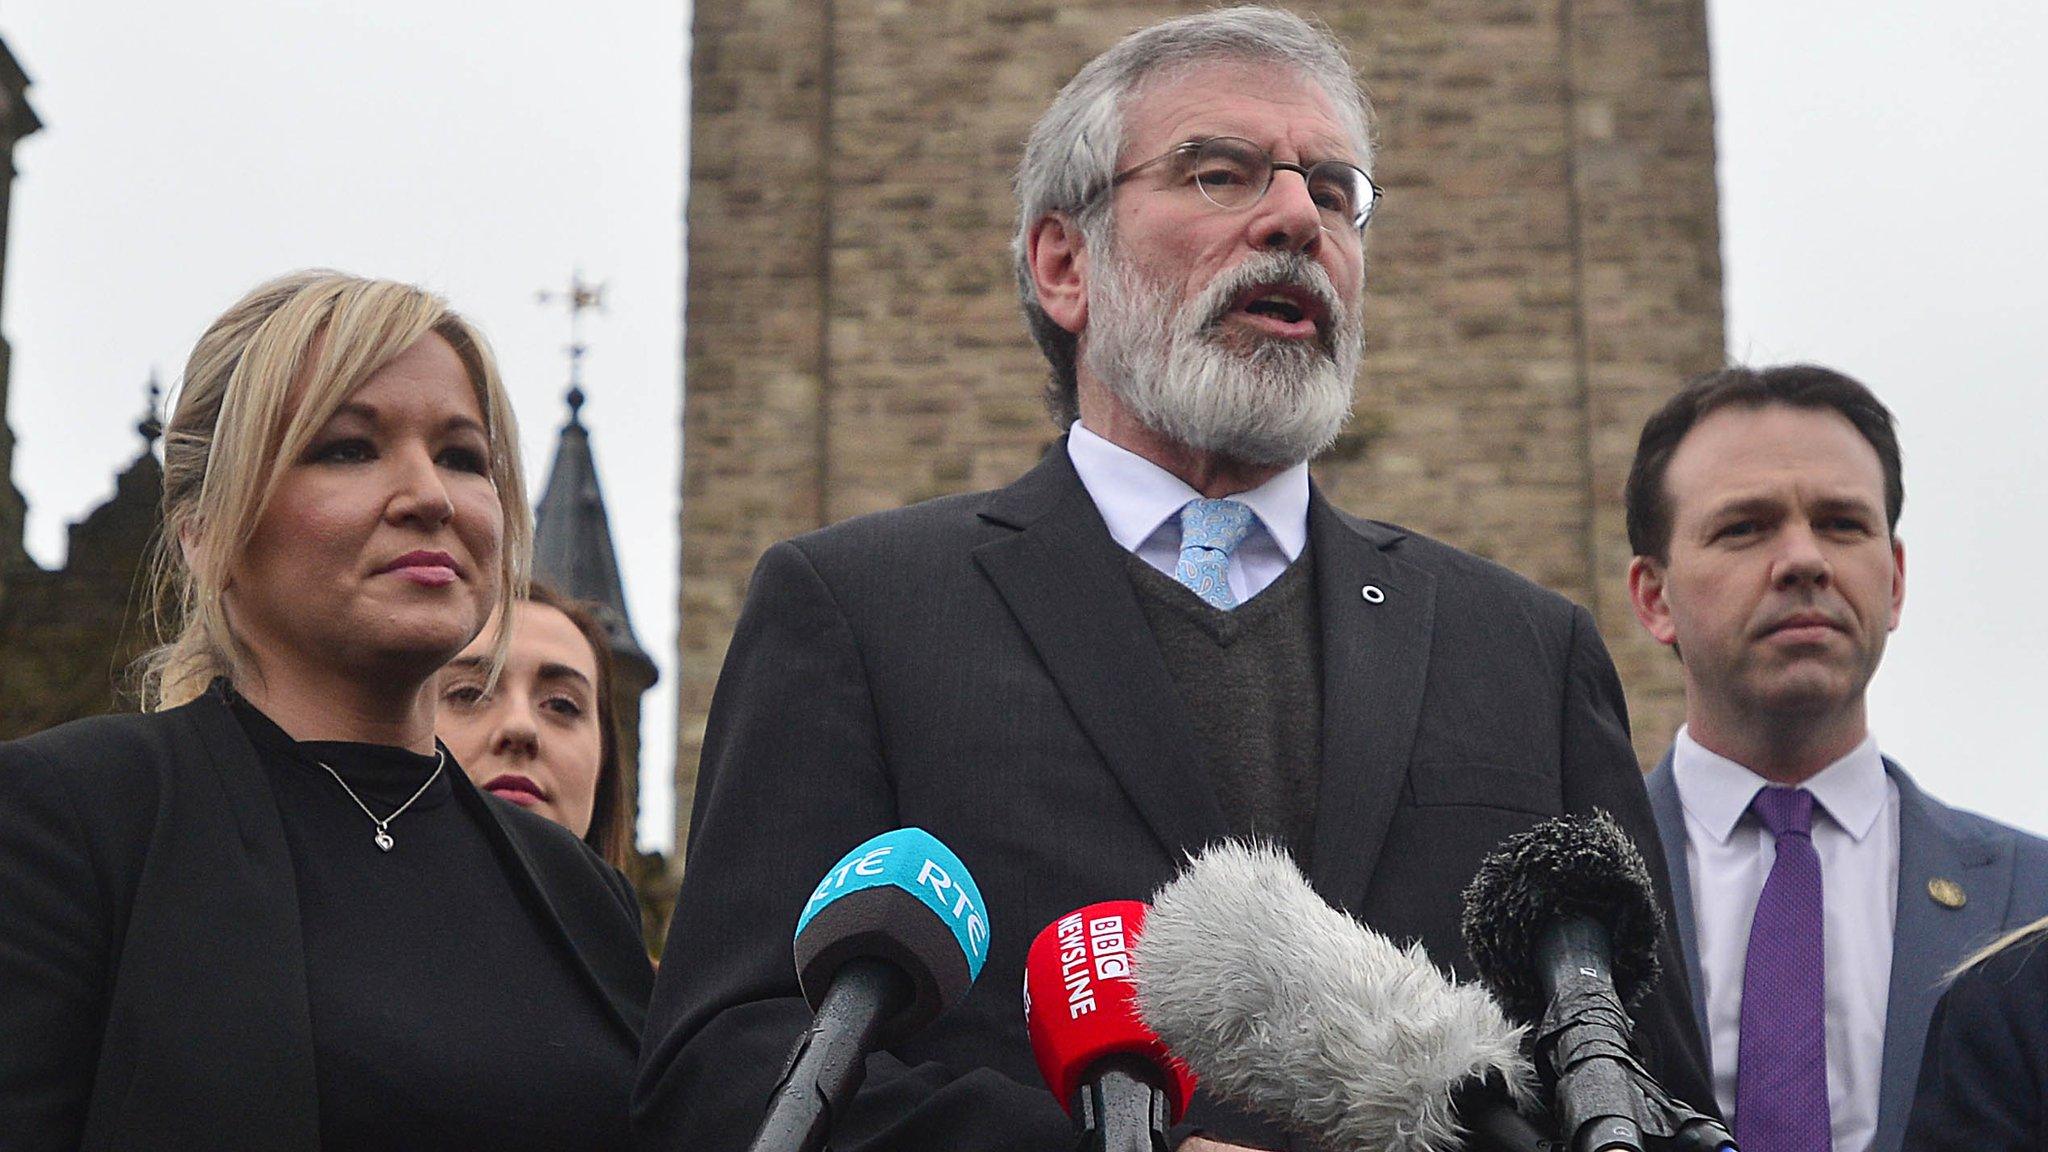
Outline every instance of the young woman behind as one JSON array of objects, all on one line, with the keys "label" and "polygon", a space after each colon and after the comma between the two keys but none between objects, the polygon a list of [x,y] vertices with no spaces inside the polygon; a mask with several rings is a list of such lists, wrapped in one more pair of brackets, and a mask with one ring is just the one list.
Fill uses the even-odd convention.
[{"label": "young woman behind", "polygon": [[500,615],[440,673],[437,732],[480,789],[567,827],[616,869],[628,870],[632,846],[619,759],[613,664],[605,631],[589,608],[537,583],[513,605],[505,658],[494,685],[489,674],[502,629]]}]

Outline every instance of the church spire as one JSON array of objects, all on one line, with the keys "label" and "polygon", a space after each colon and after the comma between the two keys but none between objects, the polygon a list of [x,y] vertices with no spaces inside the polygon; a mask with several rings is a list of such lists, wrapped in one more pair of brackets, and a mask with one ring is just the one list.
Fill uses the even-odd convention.
[{"label": "church spire", "polygon": [[571,321],[569,385],[565,397],[569,415],[560,430],[552,467],[536,510],[534,577],[569,597],[593,604],[609,635],[615,659],[642,669],[651,684],[655,667],[633,632],[588,431],[579,417],[587,398],[581,384],[580,365],[587,348],[581,336],[582,313],[602,306],[603,286],[586,284],[579,273],[573,275],[568,293],[539,293],[542,303],[561,301],[567,306]]}]

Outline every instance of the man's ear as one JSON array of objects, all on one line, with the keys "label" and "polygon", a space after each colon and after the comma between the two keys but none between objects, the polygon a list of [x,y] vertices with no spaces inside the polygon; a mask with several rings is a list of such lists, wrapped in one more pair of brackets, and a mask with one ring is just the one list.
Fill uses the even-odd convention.
[{"label": "man's ear", "polygon": [[1628,570],[1628,583],[1632,608],[1639,622],[1654,639],[1665,645],[1675,645],[1677,639],[1671,611],[1666,596],[1666,580],[1663,566],[1653,558],[1639,555],[1633,559]]},{"label": "man's ear", "polygon": [[1905,551],[1903,540],[1894,535],[1892,541],[1892,548],[1894,568],[1889,630],[1895,630],[1900,624],[1906,581]]},{"label": "man's ear", "polygon": [[1061,213],[1051,213],[1040,218],[1027,235],[1027,258],[1040,306],[1054,323],[1077,336],[1085,329],[1087,321],[1087,278],[1090,263],[1081,231],[1076,223]]}]

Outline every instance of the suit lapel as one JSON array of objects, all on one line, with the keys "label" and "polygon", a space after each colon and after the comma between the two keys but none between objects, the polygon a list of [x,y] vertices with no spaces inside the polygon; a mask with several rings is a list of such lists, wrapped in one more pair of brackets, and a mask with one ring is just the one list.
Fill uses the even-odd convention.
[{"label": "suit lapel", "polygon": [[[522,837],[509,824],[511,817],[483,795],[463,771],[448,774],[457,800],[476,814],[488,840],[507,865],[508,878],[545,912],[544,919],[575,961],[581,975],[597,990],[616,1023],[637,1040],[640,1034],[639,1022],[644,1016],[644,1008],[623,998],[623,990],[635,986],[632,974],[617,970],[615,965],[607,963],[608,955],[591,948],[580,926],[594,916],[601,917],[608,911],[597,907],[570,910],[570,916],[555,901]],[[644,992],[647,979],[644,974],[639,979]]]},{"label": "suit lapel", "polygon": [[1695,1019],[1711,1071],[1711,1040],[1708,1030],[1690,874],[1686,853],[1687,829],[1672,767],[1672,753],[1669,749],[1645,781],[1672,888],[1676,931],[1687,970]]},{"label": "suit lapel", "polygon": [[[269,781],[253,747],[218,685],[177,712],[197,741],[179,741],[177,787],[160,816],[156,853],[138,883],[107,1033],[127,1038],[102,1049],[101,1079],[119,1054],[146,1070],[96,1114],[85,1147],[151,1147],[203,1140],[221,1146],[312,1148],[318,1144],[318,1102],[304,945],[293,865]],[[214,1118],[175,1097],[206,1081],[235,1096],[232,1120],[213,1132]],[[198,1058],[207,1062],[204,1074],[165,1076],[152,1063]]]},{"label": "suit lapel", "polygon": [[[1935,1004],[1946,983],[1946,971],[1971,950],[1999,933],[2010,894],[2012,860],[2009,845],[1998,844],[1951,820],[1946,809],[1922,792],[1898,766],[1887,760],[1886,769],[1899,790],[1899,874],[1877,1124],[1873,1148],[1898,1147],[1915,1087],[1915,1073]],[[1936,901],[1929,884],[1945,880],[1960,888],[1966,903],[1954,909]]]},{"label": "suit lapel", "polygon": [[1322,760],[1311,879],[1324,898],[1354,911],[1360,906],[1400,797],[1415,738],[1430,657],[1435,581],[1427,572],[1396,560],[1383,551],[1402,534],[1378,524],[1350,521],[1312,490],[1309,513],[1309,532],[1318,593],[1322,675]]},{"label": "suit lapel", "polygon": [[1208,785],[1201,750],[1125,570],[1123,556],[1077,477],[1061,440],[1039,465],[993,499],[983,518],[1018,531],[974,549],[974,559],[1005,602],[1083,729],[1168,855],[1178,858],[1224,835],[1225,825],[1220,806]]}]

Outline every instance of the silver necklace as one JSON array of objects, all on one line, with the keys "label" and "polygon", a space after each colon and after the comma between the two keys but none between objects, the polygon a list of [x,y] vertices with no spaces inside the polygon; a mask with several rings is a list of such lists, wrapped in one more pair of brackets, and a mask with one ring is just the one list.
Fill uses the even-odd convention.
[{"label": "silver necklace", "polygon": [[387,816],[379,819],[336,770],[324,762],[314,761],[331,775],[358,808],[371,820],[376,829],[373,839],[379,849],[387,853],[395,846],[395,842],[388,832],[388,825],[417,801],[438,778],[445,765],[445,751],[436,747],[436,768],[415,793]]}]

